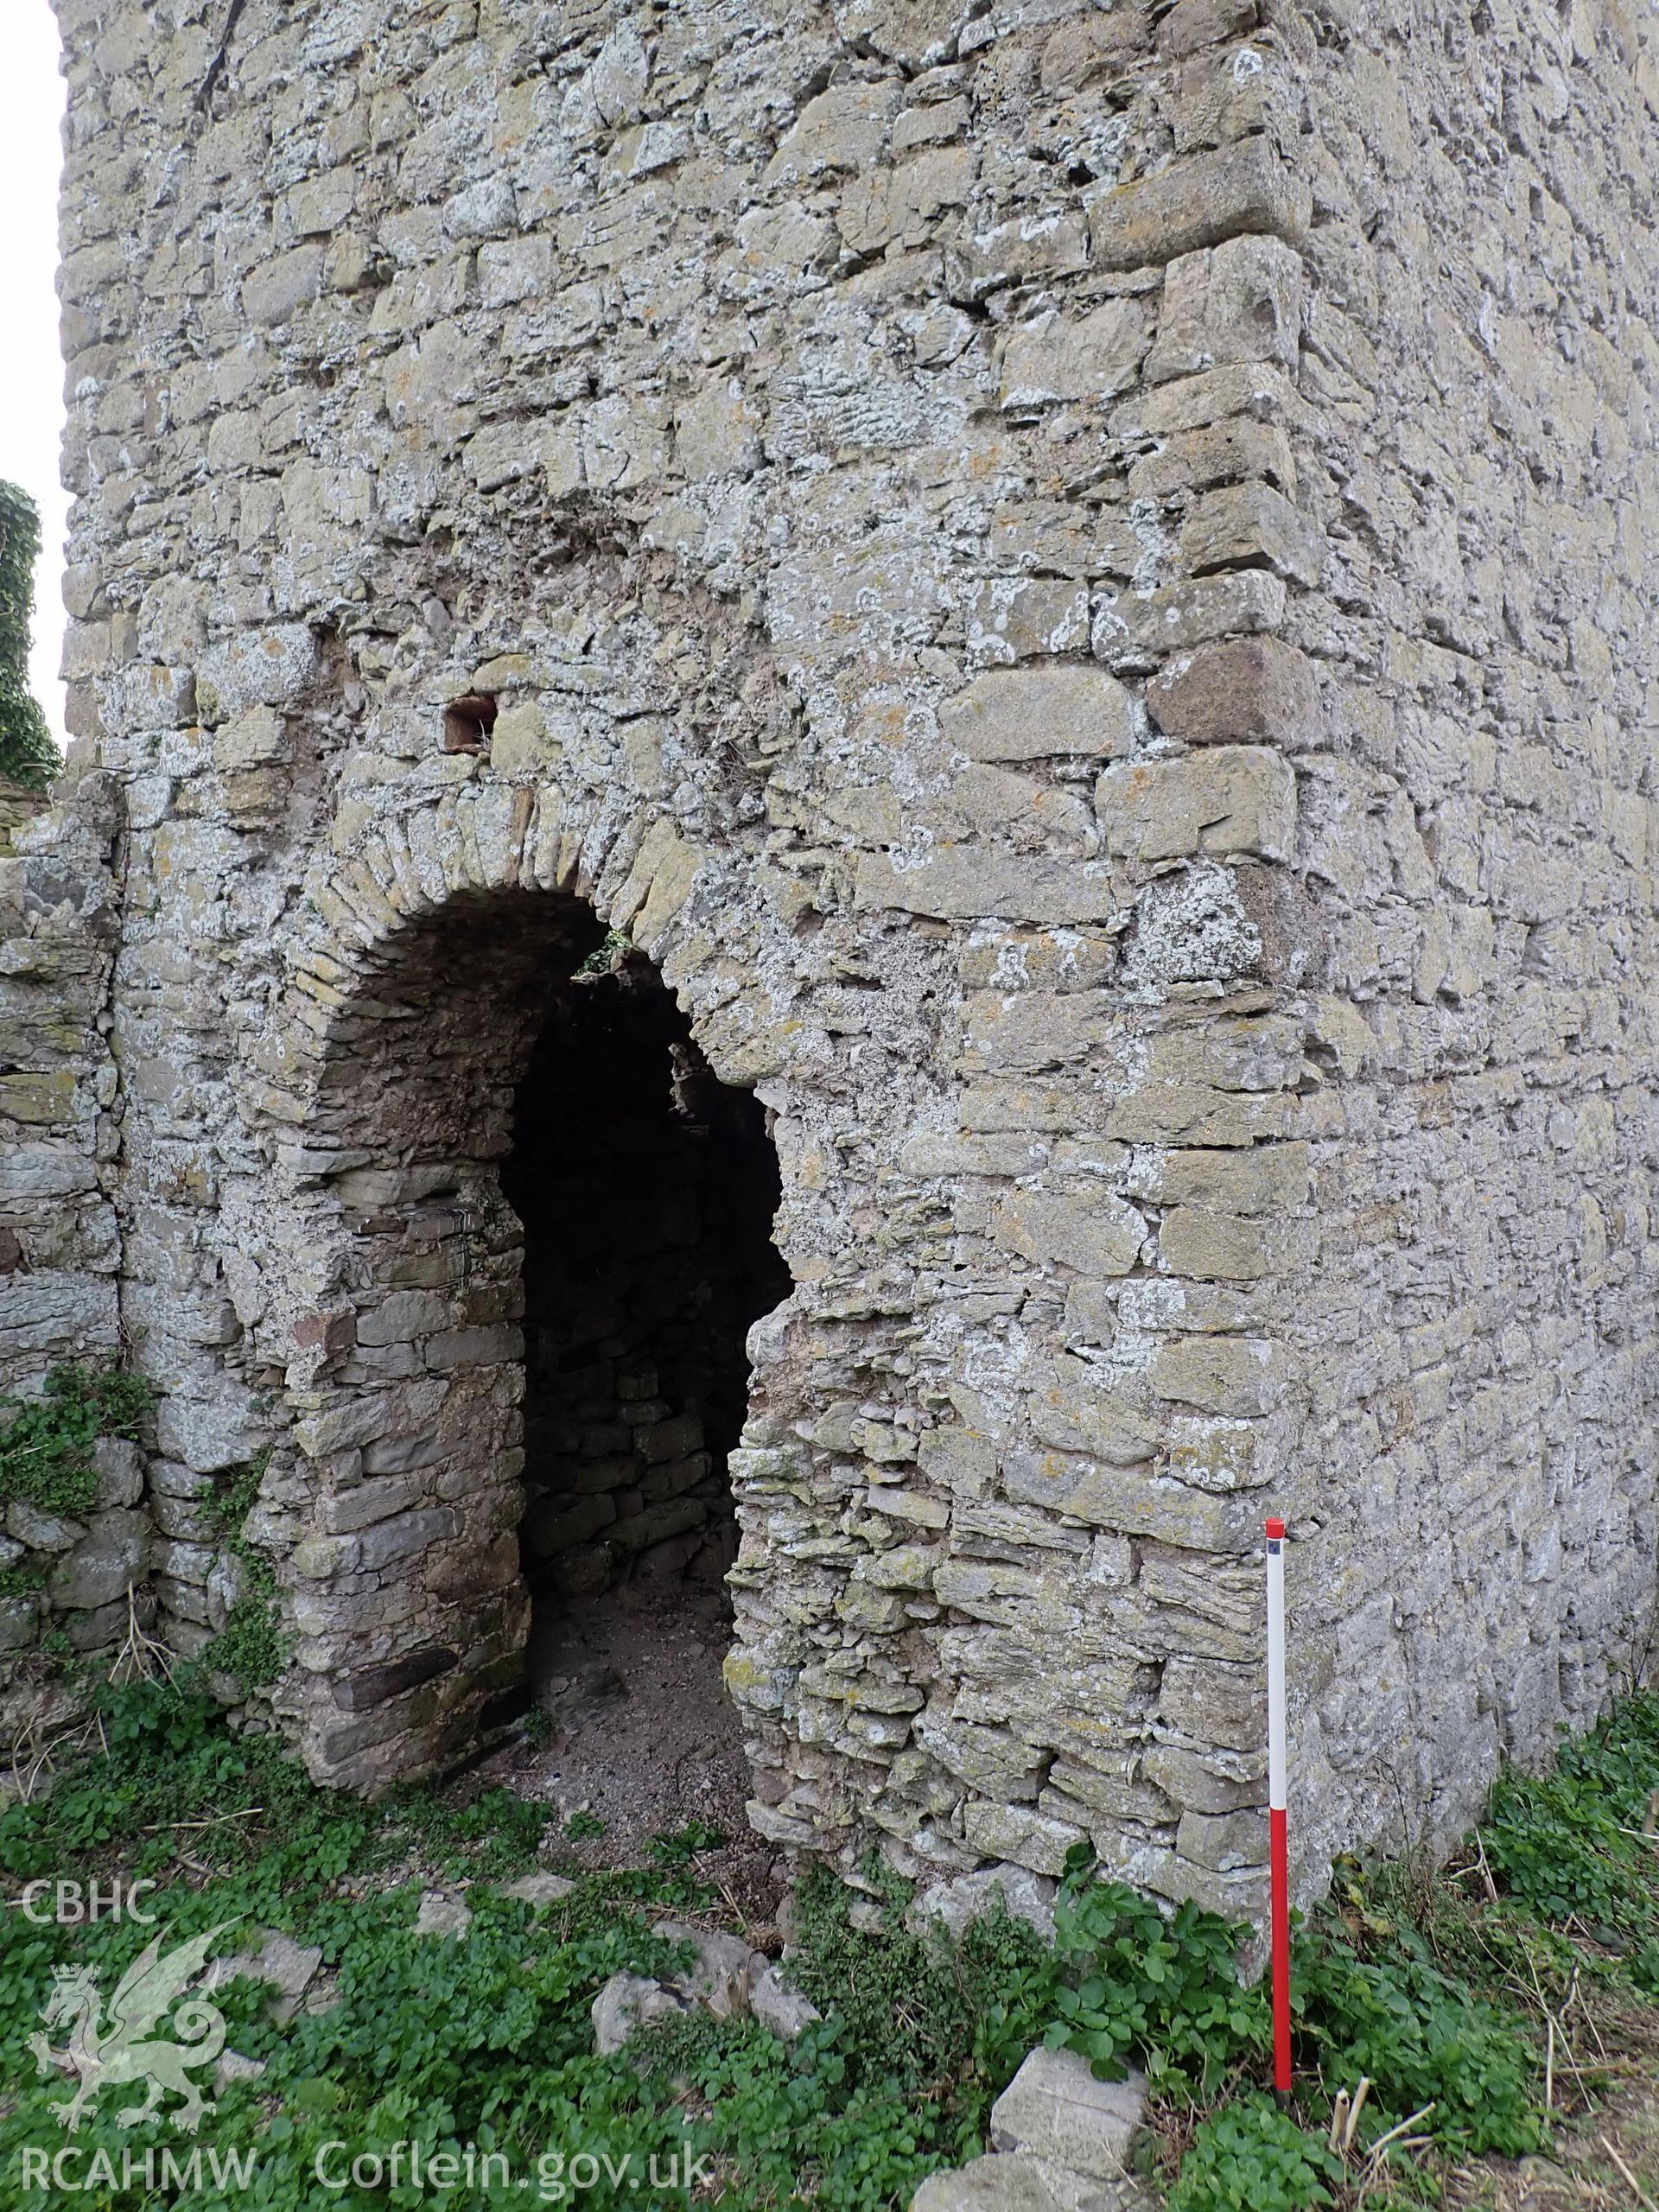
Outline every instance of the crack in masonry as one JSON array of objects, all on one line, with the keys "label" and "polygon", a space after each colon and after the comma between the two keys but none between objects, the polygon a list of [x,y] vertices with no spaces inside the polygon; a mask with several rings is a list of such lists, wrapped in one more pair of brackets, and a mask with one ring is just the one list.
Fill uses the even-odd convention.
[{"label": "crack in masonry", "polygon": [[207,108],[226,64],[232,39],[247,0],[230,0],[220,41],[195,96],[195,105],[200,111]]}]

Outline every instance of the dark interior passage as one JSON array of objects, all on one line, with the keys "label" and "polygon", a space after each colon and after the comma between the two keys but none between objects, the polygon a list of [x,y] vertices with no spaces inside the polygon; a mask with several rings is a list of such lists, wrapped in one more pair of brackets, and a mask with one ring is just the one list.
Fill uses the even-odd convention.
[{"label": "dark interior passage", "polygon": [[725,1460],[742,1431],[748,1377],[746,1338],[751,1324],[787,1295],[791,1278],[769,1236],[780,1192],[777,1163],[759,1101],[715,1080],[691,1038],[689,1021],[648,961],[631,953],[557,988],[516,1096],[512,1148],[502,1165],[502,1187],[524,1225],[526,1501],[520,1553],[536,1608],[530,1657],[534,1681],[569,1621],[624,1581],[693,1582],[716,1592],[737,1546]]}]

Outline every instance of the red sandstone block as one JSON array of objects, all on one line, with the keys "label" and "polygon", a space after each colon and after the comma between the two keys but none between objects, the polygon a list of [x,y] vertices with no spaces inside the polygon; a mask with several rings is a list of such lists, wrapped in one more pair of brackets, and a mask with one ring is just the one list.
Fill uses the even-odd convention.
[{"label": "red sandstone block", "polygon": [[1146,686],[1147,711],[1160,730],[1191,745],[1267,741],[1293,749],[1319,744],[1321,734],[1320,702],[1313,664],[1298,649],[1274,637],[1259,636],[1209,644],[1173,660]]}]

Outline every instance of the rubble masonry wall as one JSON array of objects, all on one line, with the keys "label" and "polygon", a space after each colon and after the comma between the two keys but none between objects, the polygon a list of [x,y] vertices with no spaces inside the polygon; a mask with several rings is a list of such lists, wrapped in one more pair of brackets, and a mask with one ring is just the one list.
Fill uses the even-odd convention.
[{"label": "rubble masonry wall", "polygon": [[[73,766],[118,804],[119,935],[111,977],[122,1325],[160,1389],[154,1586],[183,1641],[207,1636],[227,1586],[200,1501],[257,1454],[266,1471],[248,1535],[278,1566],[294,1662],[260,1711],[296,1732],[318,1774],[369,1787],[457,1750],[515,1668],[523,1283],[495,1163],[539,1006],[593,924],[626,931],[676,990],[714,1073],[766,1105],[784,1182],[774,1234],[795,1289],[753,1333],[729,1684],[750,1726],[758,1827],[787,1847],[855,1852],[872,1832],[912,1871],[1007,1859],[1050,1872],[1080,1836],[1154,1890],[1249,1910],[1262,1866],[1258,1526],[1281,1509],[1297,1532],[1294,1669],[1311,1851],[1471,1811],[1498,1743],[1535,1753],[1628,1664],[1652,1594],[1652,1468],[1644,1418],[1651,1054],[1643,991],[1652,648],[1637,620],[1650,512],[1652,60],[1616,5],[1526,12],[1001,0],[673,5],[131,3],[60,0],[72,84],[64,288],[73,490]],[[407,990],[436,931],[499,988]],[[497,702],[485,750],[445,750],[445,710],[472,694]]]}]

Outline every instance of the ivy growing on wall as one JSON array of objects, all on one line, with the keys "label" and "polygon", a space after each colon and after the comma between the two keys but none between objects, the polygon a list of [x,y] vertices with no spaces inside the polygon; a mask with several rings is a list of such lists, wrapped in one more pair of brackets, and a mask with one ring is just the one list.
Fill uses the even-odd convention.
[{"label": "ivy growing on wall", "polygon": [[213,1512],[228,1547],[241,1564],[244,1586],[221,1630],[200,1654],[206,1665],[236,1680],[245,1694],[275,1680],[287,1668],[291,1642],[282,1630],[278,1578],[270,1560],[247,1541],[245,1524],[257,1499],[270,1454],[268,1448],[245,1466],[213,1501]]},{"label": "ivy growing on wall", "polygon": [[29,691],[27,671],[34,594],[34,573],[41,545],[40,516],[33,501],[17,486],[0,480],[0,775],[32,788],[42,785],[60,765],[41,708]]},{"label": "ivy growing on wall", "polygon": [[65,1363],[48,1374],[43,1395],[28,1401],[0,1397],[0,1507],[18,1500],[48,1513],[74,1516],[92,1509],[99,1484],[92,1451],[101,1435],[139,1442],[143,1424],[154,1402],[155,1391],[149,1382],[112,1364],[102,1369]]}]

